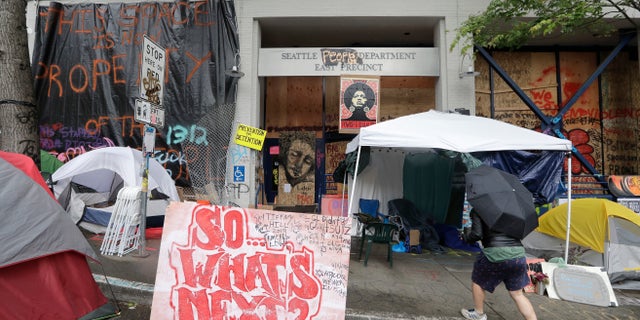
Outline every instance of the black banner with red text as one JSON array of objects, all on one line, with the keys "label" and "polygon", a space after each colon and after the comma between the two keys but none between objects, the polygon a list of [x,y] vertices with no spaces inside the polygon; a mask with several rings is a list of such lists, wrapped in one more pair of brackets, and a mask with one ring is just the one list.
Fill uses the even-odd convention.
[{"label": "black banner with red text", "polygon": [[134,121],[135,100],[140,97],[140,73],[143,39],[145,35],[164,48],[167,56],[163,84],[163,107],[165,111],[164,127],[157,134],[154,157],[163,164],[179,184],[186,184],[190,181],[184,149],[186,145],[203,153],[212,148],[209,144],[209,137],[217,133],[211,130],[231,131],[231,121],[216,121],[230,127],[212,128],[199,127],[199,120],[218,111],[223,106],[235,105],[235,79],[224,74],[234,65],[238,39],[233,2],[218,0],[196,2],[98,3],[67,4],[53,3],[39,8],[32,62],[36,95],[40,112],[40,131],[41,147],[66,162],[76,156],[96,148],[113,145],[142,149],[144,124]]}]

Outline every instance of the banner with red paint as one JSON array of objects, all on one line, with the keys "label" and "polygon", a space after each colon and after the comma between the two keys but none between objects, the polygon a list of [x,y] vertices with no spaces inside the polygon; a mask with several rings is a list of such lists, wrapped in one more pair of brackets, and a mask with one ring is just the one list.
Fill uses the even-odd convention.
[{"label": "banner with red paint", "polygon": [[191,202],[172,202],[167,209],[158,264],[151,315],[151,319],[344,319],[345,312],[350,250],[350,220],[345,217],[204,205]]},{"label": "banner with red paint", "polygon": [[141,150],[145,124],[136,120],[135,115],[139,110],[136,101],[144,90],[145,80],[141,78],[144,39],[148,38],[165,50],[165,71],[161,80],[163,97],[159,97],[165,112],[164,128],[158,131],[153,156],[167,168],[173,178],[181,185],[190,185],[186,153],[190,153],[192,158],[220,159],[226,156],[223,146],[215,143],[220,137],[228,139],[232,131],[237,79],[224,74],[236,63],[238,48],[238,36],[235,21],[235,8],[232,1],[211,0],[207,1],[147,2],[90,2],[64,3],[52,2],[38,6],[34,37],[32,65],[35,93],[38,98],[40,148],[54,155],[63,162],[96,148],[110,146],[128,146]]}]

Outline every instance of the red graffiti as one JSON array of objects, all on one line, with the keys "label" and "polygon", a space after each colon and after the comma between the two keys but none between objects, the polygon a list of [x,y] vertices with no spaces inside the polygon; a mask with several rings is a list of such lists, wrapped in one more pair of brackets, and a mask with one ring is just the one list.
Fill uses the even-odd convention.
[{"label": "red graffiti", "polygon": [[183,246],[175,244],[171,251],[170,263],[175,272],[176,282],[172,288],[171,306],[180,319],[310,319],[319,312],[322,284],[314,272],[314,253],[305,247],[295,251],[291,242],[286,242],[280,249],[270,248],[262,238],[249,238],[247,216],[244,210],[235,208],[199,206],[194,209],[192,222],[189,228],[189,243]]},{"label": "red graffiti", "polygon": [[555,95],[551,92],[547,90],[532,90],[531,92],[533,99],[534,103],[541,109],[546,110],[558,110],[557,105]]},{"label": "red graffiti", "polygon": [[[590,138],[587,132],[581,129],[575,129],[563,134],[565,134],[572,142],[574,146],[577,150],[588,163],[593,167],[595,164],[595,160],[593,156],[594,148],[589,144]],[[572,156],[572,165],[571,172],[574,174],[588,173],[588,171],[580,162],[575,156]],[[567,169],[568,164],[565,160],[564,169],[566,173]]]}]

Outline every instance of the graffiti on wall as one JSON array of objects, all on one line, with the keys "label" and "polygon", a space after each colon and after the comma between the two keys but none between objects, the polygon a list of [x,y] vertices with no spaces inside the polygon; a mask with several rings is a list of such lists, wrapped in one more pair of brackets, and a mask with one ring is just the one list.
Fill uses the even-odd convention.
[{"label": "graffiti on wall", "polygon": [[[165,48],[167,57],[163,82],[165,89],[162,99],[166,117],[164,129],[158,131],[156,141],[157,155],[177,182],[189,183],[184,148],[206,148],[218,130],[228,136],[229,127],[221,126],[206,128],[198,125],[200,119],[209,114],[223,102],[236,108],[227,97],[234,97],[235,86],[223,78],[219,79],[219,70],[226,70],[226,64],[234,59],[237,33],[226,20],[236,18],[225,13],[234,12],[232,2],[213,0],[207,1],[164,3],[159,2],[129,3],[86,3],[68,4],[54,3],[38,7],[32,65],[40,115],[39,129],[42,149],[57,155],[60,160],[67,161],[77,155],[99,147],[114,145],[141,149],[144,125],[134,120],[135,100],[140,96],[142,83],[140,76],[143,40],[145,35]],[[218,123],[231,125],[233,119],[226,119]]]},{"label": "graffiti on wall", "polygon": [[[560,124],[560,132],[569,139],[585,161],[602,175],[623,174],[636,174],[638,170],[638,135],[640,115],[640,108],[635,107],[639,98],[634,88],[640,86],[637,73],[629,70],[637,70],[637,61],[631,62],[623,52],[602,74],[602,81],[591,84],[575,103],[567,109]],[[496,61],[530,98],[541,112],[552,120],[565,105],[558,105],[558,94],[562,95],[560,100],[565,103],[572,98],[587,79],[597,68],[596,52],[560,52],[560,68],[556,67],[553,53],[545,52],[495,53]],[[527,108],[523,102],[507,87],[502,79],[497,79],[494,92],[495,98],[495,118],[516,125],[536,130],[542,131],[544,126],[536,114]],[[480,115],[489,116],[489,99],[485,99],[486,90],[479,90],[477,111]],[[590,171],[574,155],[571,170],[574,175],[591,175]],[[478,79],[479,87],[489,87],[487,79]],[[583,182],[593,182],[593,179],[585,178]],[[635,63],[636,67],[629,67],[629,63]],[[558,91],[557,78],[561,81]]]}]

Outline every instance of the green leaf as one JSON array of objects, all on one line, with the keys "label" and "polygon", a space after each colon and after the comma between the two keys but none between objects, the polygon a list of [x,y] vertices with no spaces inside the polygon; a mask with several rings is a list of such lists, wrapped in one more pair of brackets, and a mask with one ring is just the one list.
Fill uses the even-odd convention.
[{"label": "green leaf", "polygon": [[635,27],[635,23],[629,16],[637,16],[640,12],[640,0],[607,0],[603,1],[597,0],[492,0],[483,13],[472,15],[456,29],[456,34],[449,50],[460,47],[463,54],[468,52],[475,45],[488,48],[505,49],[516,49],[524,45],[529,41],[551,36],[557,34],[568,34],[579,31],[585,31],[604,36],[609,35],[617,30],[611,25],[611,19],[618,20],[625,20]]}]

